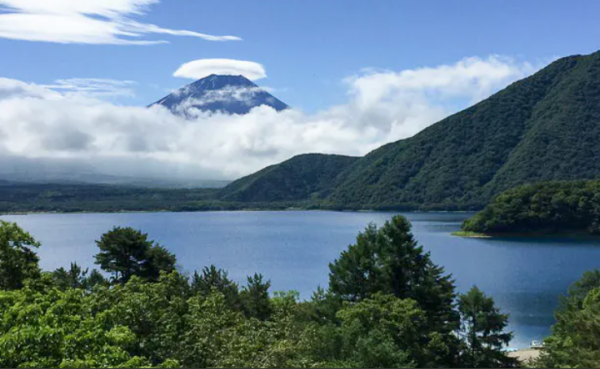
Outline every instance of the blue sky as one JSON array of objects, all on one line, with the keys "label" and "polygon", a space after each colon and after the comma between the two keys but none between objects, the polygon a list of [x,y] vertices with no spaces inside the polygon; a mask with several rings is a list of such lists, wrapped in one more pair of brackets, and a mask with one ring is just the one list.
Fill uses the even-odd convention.
[{"label": "blue sky", "polygon": [[56,79],[79,78],[101,78],[136,81],[135,97],[115,98],[121,104],[146,105],[165,95],[167,90],[179,87],[190,81],[171,76],[182,63],[203,58],[225,58],[255,61],[265,66],[268,78],[256,82],[276,89],[275,94],[287,103],[308,112],[314,112],[346,100],[346,88],[341,81],[367,67],[397,71],[453,63],[465,57],[497,54],[535,63],[555,57],[596,51],[600,42],[600,1],[416,1],[294,0],[231,1],[227,0],[164,0],[149,7],[146,14],[134,17],[139,21],[173,29],[182,29],[217,35],[233,35],[241,37],[243,41],[213,42],[191,37],[152,35],[147,38],[167,40],[169,44],[143,46],[135,45],[91,45],[0,39],[0,74],[4,77],[42,84],[52,84]]}]

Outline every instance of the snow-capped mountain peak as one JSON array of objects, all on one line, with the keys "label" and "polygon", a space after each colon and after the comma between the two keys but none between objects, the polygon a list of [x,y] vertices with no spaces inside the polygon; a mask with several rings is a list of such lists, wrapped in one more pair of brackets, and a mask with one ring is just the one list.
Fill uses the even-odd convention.
[{"label": "snow-capped mountain peak", "polygon": [[253,108],[263,105],[267,105],[278,111],[285,110],[288,106],[248,79],[240,75],[217,75],[213,74],[181,88],[150,106],[161,105],[169,109],[175,114],[187,116],[192,109],[197,109],[204,112],[218,112],[230,114],[246,114]]}]

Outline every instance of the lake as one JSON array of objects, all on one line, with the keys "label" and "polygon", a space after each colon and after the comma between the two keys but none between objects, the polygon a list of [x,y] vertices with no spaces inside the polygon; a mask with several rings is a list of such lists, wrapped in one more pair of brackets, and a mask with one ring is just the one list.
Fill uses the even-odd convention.
[{"label": "lake", "polygon": [[[344,212],[291,211],[287,212],[226,212],[168,213],[65,214],[41,214],[0,216],[2,220],[15,221],[32,234],[43,244],[39,251],[41,267],[46,270],[53,270],[61,266],[68,267],[72,260],[86,267],[94,267],[93,256],[98,252],[94,241],[114,226],[130,226],[148,233],[150,237],[175,253],[182,270],[188,272],[213,264],[228,271],[233,280],[243,284],[247,275],[259,272],[272,281],[272,290],[298,290],[303,298],[309,298],[318,285],[326,287],[328,282],[328,263],[334,260],[369,222],[381,224],[391,217],[394,213],[362,212]],[[459,291],[464,292],[474,284],[493,297],[502,311],[510,314],[511,328],[516,334],[510,347],[525,347],[534,339],[541,339],[549,333],[559,295],[585,271],[600,267],[600,243],[596,240],[561,238],[467,239],[450,236],[470,214],[460,213],[405,213],[413,225],[413,234],[426,250],[431,251],[432,259],[453,274]]]}]

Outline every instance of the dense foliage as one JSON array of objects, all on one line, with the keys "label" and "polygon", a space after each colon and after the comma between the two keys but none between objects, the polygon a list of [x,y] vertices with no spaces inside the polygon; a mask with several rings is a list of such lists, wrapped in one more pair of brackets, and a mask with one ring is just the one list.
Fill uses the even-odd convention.
[{"label": "dense foliage", "polygon": [[600,234],[600,181],[566,181],[548,182],[532,185],[525,185],[506,191],[498,196],[483,210],[463,223],[462,229],[469,232],[490,233],[557,232],[583,231],[595,234]]},{"label": "dense foliage", "polygon": [[[98,271],[84,270],[74,263],[69,270],[61,268],[53,272],[21,273],[26,278],[18,284],[4,285],[0,291],[0,367],[415,367],[495,367],[517,365],[502,351],[511,335],[505,332],[507,317],[496,309],[492,300],[476,289],[465,295],[456,296],[451,278],[435,265],[412,237],[408,221],[399,215],[379,229],[371,225],[330,267],[331,287],[327,290],[319,289],[309,301],[300,301],[296,292],[269,292],[270,283],[260,275],[251,276],[242,288],[229,279],[227,273],[213,266],[194,273],[191,278],[173,268],[175,257],[153,242],[144,233],[128,228],[115,228],[101,236],[97,263],[113,276],[108,280]],[[37,242],[13,223],[1,223],[0,233],[16,253],[37,246]],[[32,266],[4,252],[0,257],[2,268],[31,270]],[[161,250],[161,263],[151,257],[155,249]],[[158,278],[147,270],[159,270]]]}]

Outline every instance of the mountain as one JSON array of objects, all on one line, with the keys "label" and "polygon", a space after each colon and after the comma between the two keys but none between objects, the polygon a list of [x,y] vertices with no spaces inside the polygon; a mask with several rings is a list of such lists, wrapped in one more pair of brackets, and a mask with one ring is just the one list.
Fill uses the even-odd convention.
[{"label": "mountain", "polygon": [[233,182],[220,191],[221,199],[226,201],[247,202],[301,201],[313,198],[322,198],[328,195],[332,189],[331,184],[344,169],[356,162],[359,158],[336,155],[306,154],[297,156],[280,164],[268,167],[254,174]]},{"label": "mountain", "polygon": [[219,75],[212,74],[182,88],[149,106],[162,105],[178,115],[186,115],[186,111],[190,108],[195,108],[201,111],[214,112],[221,112],[229,114],[246,114],[253,108],[263,105],[267,105],[278,111],[286,110],[288,106],[243,76]]},{"label": "mountain", "polygon": [[[520,184],[551,180],[568,180],[600,177],[600,56],[599,52],[587,56],[572,56],[558,60],[531,76],[515,83],[478,104],[438,122],[410,138],[388,144],[332,172],[320,173],[322,157],[317,155],[301,161],[302,168],[288,168],[297,161],[293,159],[283,164],[286,172],[309,173],[311,177],[325,178],[316,190],[309,179],[295,178],[293,187],[281,182],[280,177],[271,175],[279,166],[274,166],[230,184],[221,192],[225,198],[252,199],[260,193],[262,201],[277,201],[282,198],[292,198],[305,193],[303,200],[311,200],[326,208],[347,209],[480,209],[497,193]],[[250,181],[254,186],[239,186]]]},{"label": "mountain", "polygon": [[215,179],[211,180],[184,174],[180,176],[172,172],[165,175],[165,169],[161,170],[162,177],[151,172],[146,174],[133,172],[130,176],[123,171],[119,174],[107,174],[104,168],[97,168],[82,160],[38,158],[26,158],[14,156],[6,156],[0,155],[0,180],[25,184],[57,184],[78,185],[99,184],[123,186],[131,186],[151,188],[221,188],[230,183],[231,181]]}]

